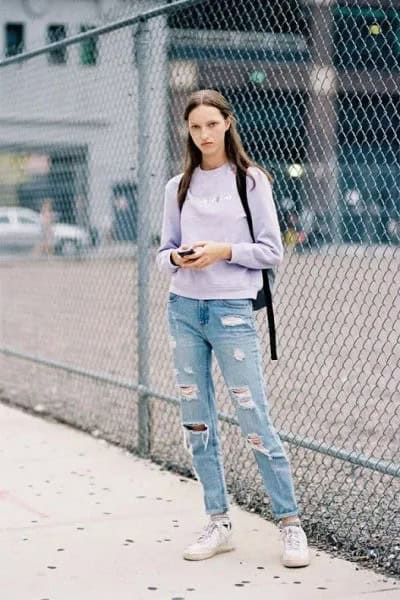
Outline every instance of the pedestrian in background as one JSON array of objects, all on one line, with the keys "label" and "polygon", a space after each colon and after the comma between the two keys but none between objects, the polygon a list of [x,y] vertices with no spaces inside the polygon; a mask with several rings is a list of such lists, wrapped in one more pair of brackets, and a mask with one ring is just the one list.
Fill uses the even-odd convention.
[{"label": "pedestrian in background", "polygon": [[[185,443],[193,458],[193,466],[203,488],[205,509],[210,519],[200,536],[184,550],[183,557],[189,560],[202,560],[234,548],[218,426],[217,413],[211,370],[212,351],[217,360],[235,406],[242,433],[253,452],[271,502],[272,510],[281,527],[282,537],[282,561],[285,566],[298,567],[310,564],[306,536],[301,526],[288,459],[279,437],[270,419],[263,376],[260,346],[252,314],[252,302],[262,285],[262,269],[276,267],[283,259],[282,243],[269,175],[247,157],[239,137],[233,113],[226,99],[215,90],[200,90],[190,96],[184,114],[188,130],[184,172],[168,181],[166,188],[161,244],[157,259],[159,268],[171,274],[168,313]],[[252,238],[237,188],[236,173],[239,168],[246,176],[248,202],[253,220],[255,243]]]},{"label": "pedestrian in background", "polygon": [[54,214],[52,206],[52,200],[47,198],[43,200],[40,212],[41,232],[42,237],[42,241],[41,250],[43,254],[49,255],[53,253],[54,245],[54,233],[53,228],[54,220]]}]

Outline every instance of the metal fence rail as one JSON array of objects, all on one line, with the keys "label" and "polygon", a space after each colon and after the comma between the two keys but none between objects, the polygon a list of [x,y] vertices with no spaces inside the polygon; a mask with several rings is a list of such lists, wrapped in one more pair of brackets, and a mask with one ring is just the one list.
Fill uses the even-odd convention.
[{"label": "metal fence rail", "polygon": [[[246,150],[274,174],[274,194],[287,255],[277,277],[275,298],[280,360],[272,366],[264,352],[271,413],[290,456],[305,525],[310,538],[394,573],[400,573],[399,484],[399,350],[400,134],[399,111],[400,55],[400,10],[387,2],[287,2],[183,0],[165,5],[149,1],[147,11],[0,62],[0,199],[1,398],[49,414],[188,473],[191,462],[182,445],[165,316],[168,281],[154,268],[163,204],[163,188],[168,178],[180,171],[185,131],[181,114],[190,91],[209,86],[222,92],[232,103]],[[241,436],[218,366],[214,365],[227,479],[231,494],[240,502],[269,516],[269,505],[252,458]],[[262,341],[268,338],[263,314],[256,316]],[[63,48],[56,61],[48,57]]]}]

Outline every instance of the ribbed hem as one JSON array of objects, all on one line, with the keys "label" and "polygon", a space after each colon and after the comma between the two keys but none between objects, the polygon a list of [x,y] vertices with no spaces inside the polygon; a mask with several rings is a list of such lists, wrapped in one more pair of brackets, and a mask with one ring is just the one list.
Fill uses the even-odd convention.
[{"label": "ribbed hem", "polygon": [[283,523],[281,519],[279,522],[279,524],[278,522],[280,528],[283,528],[291,526],[296,527],[301,527],[301,523],[300,518],[297,522],[293,522]]},{"label": "ribbed hem", "polygon": [[240,299],[255,299],[258,293],[258,289],[239,289],[235,290],[229,289],[223,289],[219,288],[214,290],[207,290],[207,293],[201,294],[193,292],[193,289],[189,290],[176,287],[172,284],[170,287],[170,292],[183,297],[194,300],[217,300]]}]

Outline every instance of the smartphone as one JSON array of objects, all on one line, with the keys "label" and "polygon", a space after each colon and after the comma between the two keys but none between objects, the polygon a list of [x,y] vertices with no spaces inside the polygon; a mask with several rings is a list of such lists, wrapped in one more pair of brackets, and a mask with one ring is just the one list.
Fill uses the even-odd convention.
[{"label": "smartphone", "polygon": [[195,250],[192,248],[184,250],[178,251],[177,250],[178,255],[182,257],[188,256],[194,254],[195,254]]}]

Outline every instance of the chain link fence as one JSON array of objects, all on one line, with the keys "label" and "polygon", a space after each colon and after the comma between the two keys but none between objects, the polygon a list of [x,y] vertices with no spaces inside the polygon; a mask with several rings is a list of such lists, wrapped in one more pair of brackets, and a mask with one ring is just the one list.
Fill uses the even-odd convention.
[{"label": "chain link fence", "polygon": [[[367,2],[227,0],[182,0],[162,6],[158,2],[132,3],[131,17],[93,29],[84,24],[79,34],[0,62],[0,203],[1,399],[90,431],[184,474],[192,474],[190,457],[184,449],[166,323],[167,278],[156,271],[154,263],[160,231],[164,185],[170,176],[181,172],[185,130],[181,113],[191,90],[210,87],[223,92],[233,106],[244,145],[252,157],[273,173],[275,197],[286,253],[274,287],[279,361],[270,363],[265,314],[255,314],[263,345],[271,414],[290,456],[305,529],[313,542],[390,573],[400,574],[399,394],[400,364],[399,246],[400,238],[400,8],[385,0]],[[269,504],[252,456],[242,436],[217,364],[213,364],[229,493],[241,504],[270,518]]]}]

